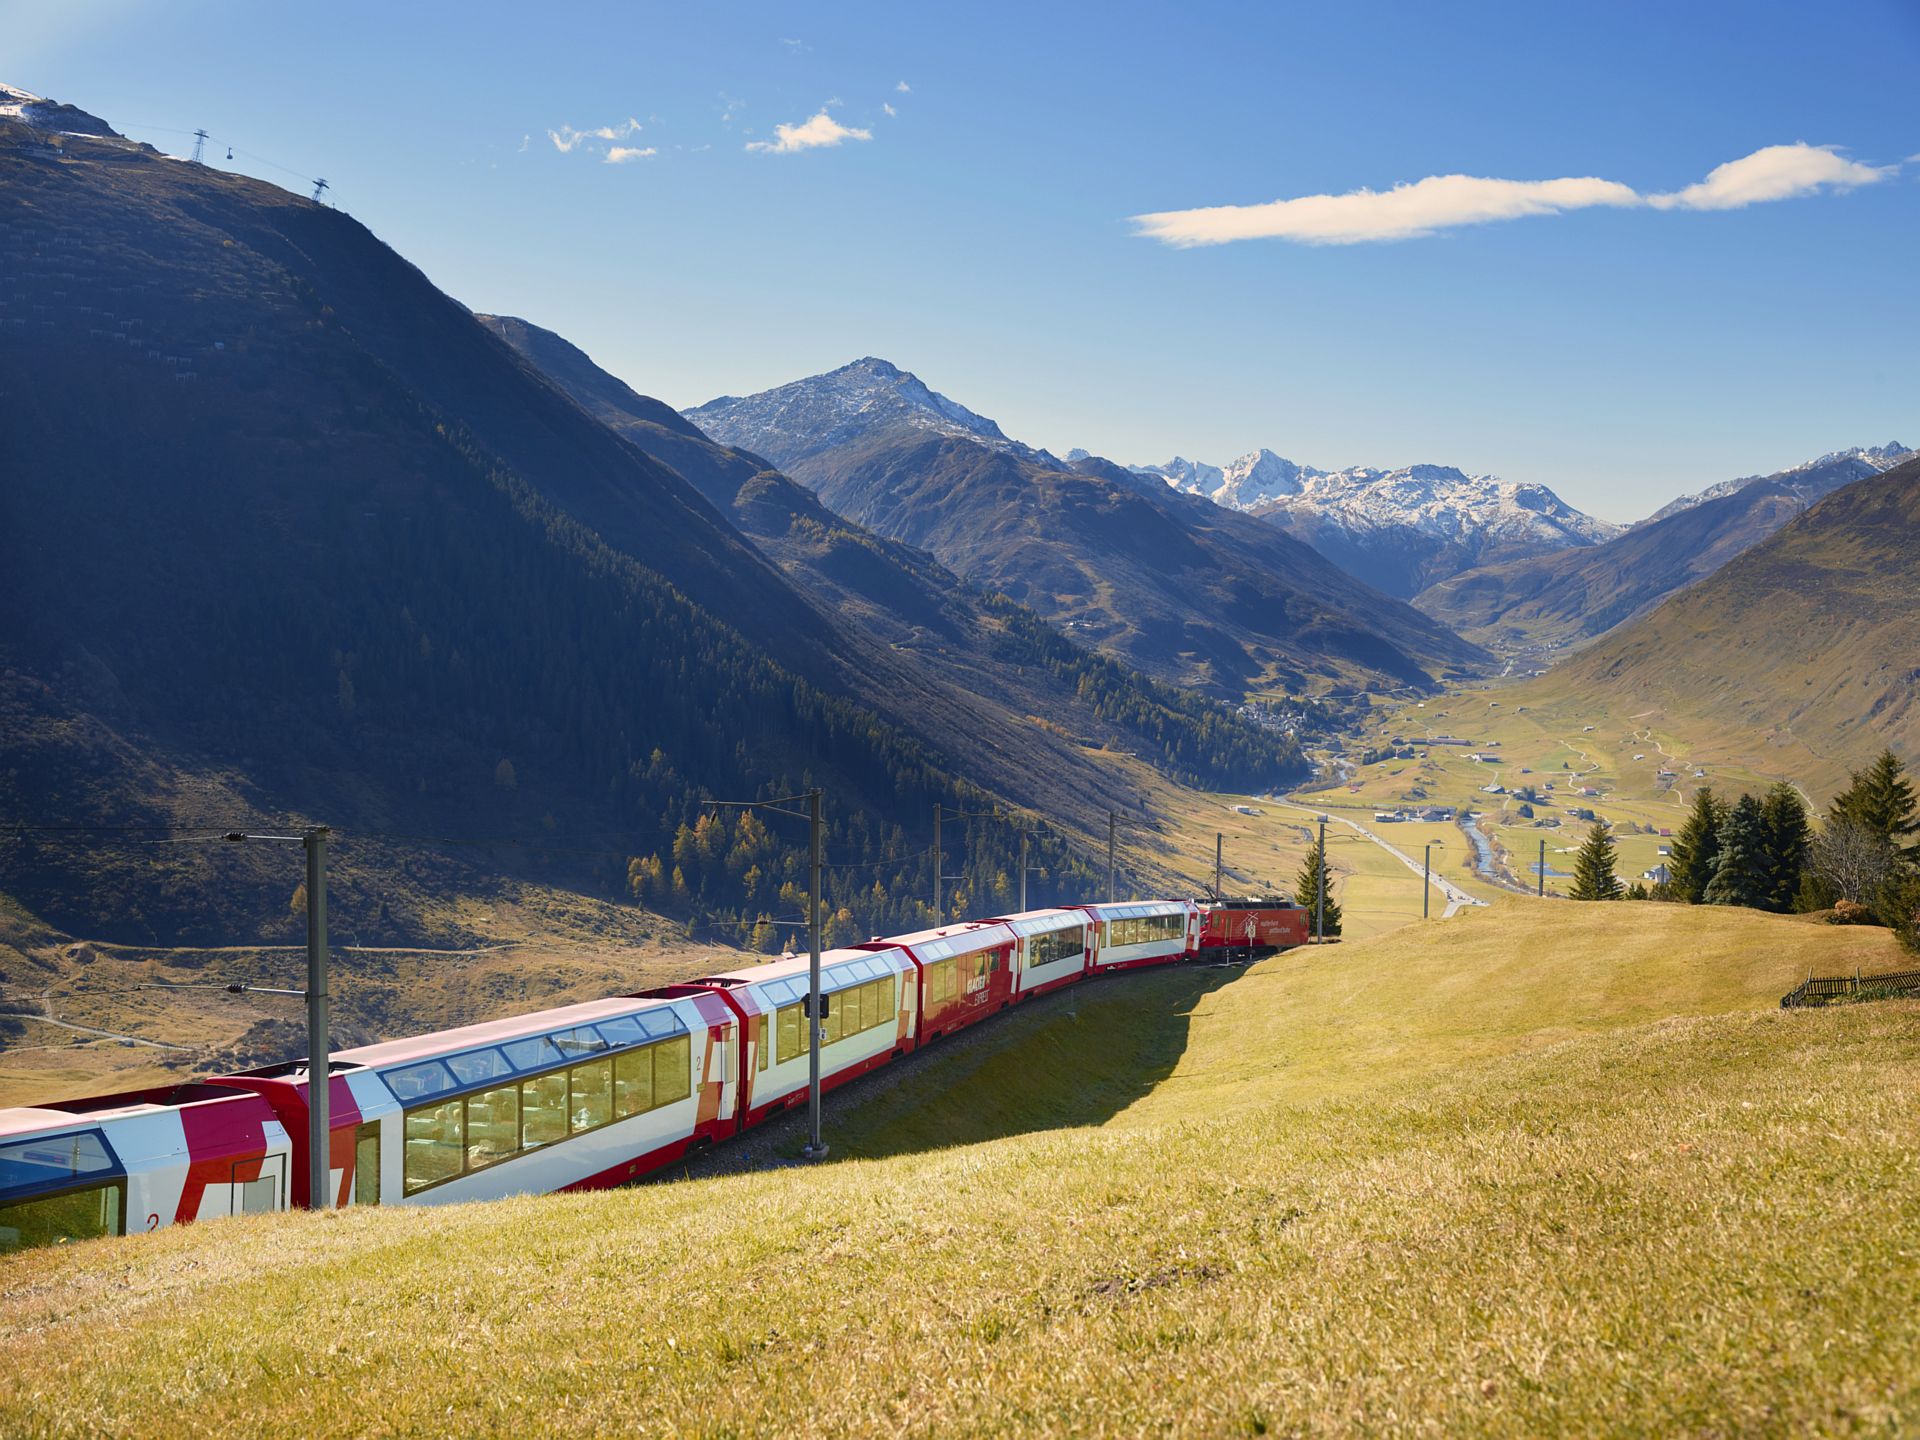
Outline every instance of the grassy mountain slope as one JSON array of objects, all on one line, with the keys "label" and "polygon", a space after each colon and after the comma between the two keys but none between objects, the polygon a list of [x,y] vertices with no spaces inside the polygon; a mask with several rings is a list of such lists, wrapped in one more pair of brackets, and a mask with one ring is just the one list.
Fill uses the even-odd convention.
[{"label": "grassy mountain slope", "polygon": [[1637,713],[1652,707],[1737,725],[1799,743],[1842,764],[1859,765],[1887,744],[1910,756],[1920,754],[1920,486],[1920,461],[1911,461],[1883,474],[1844,486],[1711,576],[1553,671],[1542,685],[1591,695],[1619,714]]},{"label": "grassy mountain slope", "polygon": [[[1920,1133],[1905,1097],[1920,1077],[1920,1006],[1781,1013],[1776,996],[1806,970],[1880,964],[1883,937],[1737,912],[1545,902],[1230,971],[1197,969],[1106,981],[1035,1005],[893,1086],[873,1081],[835,1102],[832,1163],[610,1193],[423,1211],[262,1218],[16,1256],[0,1284],[0,1331],[19,1380],[0,1395],[0,1424],[23,1433],[85,1427],[168,1435],[219,1429],[603,1433],[609,1429],[713,1433],[1339,1433],[1426,1428],[1453,1433],[1902,1430],[1920,1414],[1920,1271],[1907,1251],[1920,1206],[1902,1177]],[[312,1344],[288,1348],[288,1315]]]},{"label": "grassy mountain slope", "polygon": [[[879,647],[811,602],[686,481],[601,425],[351,218],[254,180],[179,163],[115,138],[69,138],[56,150],[24,125],[0,124],[0,179],[8,198],[8,345],[0,350],[0,426],[9,438],[0,545],[1,669],[19,727],[0,736],[0,814],[73,824],[229,824],[290,815],[321,818],[350,831],[545,838],[609,856],[572,865],[580,882],[624,889],[623,855],[666,852],[703,795],[783,794],[816,780],[831,790],[836,850],[848,860],[920,851],[902,835],[938,800],[981,808],[943,741],[960,724],[892,689]],[[287,891],[212,883],[216,870],[150,866],[159,881],[136,894],[95,880],[125,863],[82,841],[6,841],[0,882],[63,929],[106,939],[219,939],[285,920]],[[800,852],[777,841],[744,888],[714,860],[707,908],[775,909]],[[923,890],[910,865],[843,879],[846,901],[865,907],[874,876],[899,884],[900,921]],[[413,939],[381,912],[368,928]]]},{"label": "grassy mountain slope", "polygon": [[663,403],[637,394],[558,335],[512,317],[480,316],[482,322],[516,348],[594,417],[693,483],[824,610],[854,622],[888,648],[899,691],[939,694],[961,720],[942,727],[955,753],[1031,806],[1057,809],[1108,793],[1110,772],[1089,767],[1075,738],[1122,744],[1173,776],[1193,784],[1264,787],[1297,779],[1305,770],[1293,740],[1240,723],[1220,704],[1158,682],[1071,643],[1024,606],[970,586],[920,549],[875,535],[826,508],[816,496],[746,451],[717,444]]},{"label": "grassy mountain slope", "polygon": [[1684,509],[1668,510],[1601,545],[1575,552],[1540,555],[1472,569],[1434,584],[1415,597],[1416,606],[1485,645],[1576,646],[1650,611],[1664,599],[1709,574],[1782,527],[1816,498],[1858,473],[1859,463],[1843,457],[1824,466],[1817,464],[1754,481],[1729,493]]}]

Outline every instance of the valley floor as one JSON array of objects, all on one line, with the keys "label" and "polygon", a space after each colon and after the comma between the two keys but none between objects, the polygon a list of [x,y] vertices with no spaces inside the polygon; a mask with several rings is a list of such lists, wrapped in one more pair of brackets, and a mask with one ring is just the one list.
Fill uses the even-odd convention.
[{"label": "valley floor", "polygon": [[0,1395],[0,1431],[189,1433],[1215,1434],[1395,1432],[1894,1433],[1920,1424],[1920,1267],[1914,1260],[1920,1005],[1781,1012],[1777,997],[1804,973],[1899,964],[1886,934],[1704,907],[1578,906],[1517,898],[1492,909],[1235,969],[1185,968],[1102,980],[1013,1017],[897,1084],[848,1091],[830,1113],[831,1163],[581,1196],[440,1209],[263,1217],[17,1256],[0,1265],[0,1343],[14,1378]]}]

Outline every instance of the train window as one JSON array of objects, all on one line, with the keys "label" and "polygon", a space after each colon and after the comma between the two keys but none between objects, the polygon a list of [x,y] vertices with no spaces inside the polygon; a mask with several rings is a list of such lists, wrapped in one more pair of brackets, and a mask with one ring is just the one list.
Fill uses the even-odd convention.
[{"label": "train window", "polygon": [[120,1184],[113,1183],[0,1206],[0,1253],[43,1245],[122,1233],[122,1197]]},{"label": "train window", "polygon": [[395,1097],[403,1103],[427,1098],[455,1088],[457,1083],[444,1064],[435,1060],[387,1072],[384,1078]]},{"label": "train window", "polygon": [[31,1185],[63,1182],[112,1171],[115,1164],[98,1131],[86,1130],[17,1141],[0,1146],[0,1191]]},{"label": "train window", "polygon": [[445,1062],[461,1083],[471,1085],[512,1074],[514,1068],[500,1050],[490,1048],[449,1057]]},{"label": "train window", "polygon": [[687,1098],[691,1091],[691,1052],[690,1037],[683,1035],[674,1039],[660,1042],[651,1047],[654,1055],[654,1104],[658,1106]]},{"label": "train window", "polygon": [[627,1118],[653,1108],[653,1059],[651,1050],[639,1050],[616,1056],[614,1060],[614,1108],[618,1118]]},{"label": "train window", "polygon": [[532,1078],[521,1083],[521,1118],[522,1148],[530,1149],[565,1139],[568,1132],[569,1083],[567,1073],[562,1071]]},{"label": "train window", "polygon": [[520,1107],[521,1087],[517,1084],[506,1084],[467,1097],[466,1138],[467,1168],[477,1169],[512,1156],[520,1150]]},{"label": "train window", "polygon": [[405,1141],[404,1186],[409,1194],[459,1175],[462,1169],[464,1141],[464,1104],[460,1099],[407,1111],[405,1118]]},{"label": "train window", "polygon": [[380,1202],[380,1122],[376,1121],[360,1125],[356,1135],[355,1160],[355,1174],[353,1200],[354,1205],[372,1205]]},{"label": "train window", "polygon": [[536,1037],[507,1043],[502,1047],[516,1070],[531,1070],[558,1063],[562,1057],[550,1039],[544,1037]]},{"label": "train window", "polygon": [[612,1069],[610,1060],[602,1060],[573,1067],[569,1073],[571,1093],[571,1127],[575,1134],[608,1123],[612,1116]]},{"label": "train window", "polygon": [[564,1058],[570,1059],[600,1052],[607,1048],[607,1043],[593,1027],[582,1026],[558,1033],[550,1037]]},{"label": "train window", "polygon": [[1114,947],[1147,943],[1161,943],[1185,938],[1186,920],[1183,914],[1125,919],[1116,919],[1109,922],[1108,947]]},{"label": "train window", "polygon": [[806,1049],[805,1027],[800,1005],[787,1005],[778,1010],[776,1020],[777,1048],[777,1063],[784,1063],[803,1055]]},{"label": "train window", "polygon": [[756,1054],[756,1069],[763,1071],[769,1067],[768,1044],[768,1022],[766,1014],[762,1013],[754,1018],[753,1041]]},{"label": "train window", "polygon": [[1032,936],[1027,940],[1027,968],[1032,969],[1070,959],[1080,959],[1085,952],[1085,928],[1076,926]]},{"label": "train window", "polygon": [[618,1047],[639,1044],[647,1038],[646,1032],[634,1017],[629,1016],[599,1023],[596,1028],[611,1046]]},{"label": "train window", "polygon": [[926,1000],[929,1008],[944,1004],[951,1000],[956,992],[955,962],[950,959],[930,965],[926,968]]}]

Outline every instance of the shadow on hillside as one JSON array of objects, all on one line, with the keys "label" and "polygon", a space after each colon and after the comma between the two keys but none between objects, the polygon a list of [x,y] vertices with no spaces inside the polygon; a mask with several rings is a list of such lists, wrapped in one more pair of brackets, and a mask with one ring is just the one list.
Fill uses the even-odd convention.
[{"label": "shadow on hillside", "polygon": [[[1202,998],[1245,973],[1241,966],[1185,966],[1101,977],[1040,997],[906,1057],[825,1096],[822,1129],[832,1160],[877,1158],[971,1144],[1020,1134],[1101,1124],[1146,1095],[1171,1074],[1187,1048],[1193,1012]],[[794,1164],[806,1135],[804,1108],[789,1113],[663,1177],[693,1177]]]}]

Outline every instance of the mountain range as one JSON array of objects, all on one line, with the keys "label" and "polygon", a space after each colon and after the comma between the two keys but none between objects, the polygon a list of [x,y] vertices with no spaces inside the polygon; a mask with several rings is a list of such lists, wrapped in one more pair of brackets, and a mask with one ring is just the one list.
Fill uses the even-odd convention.
[{"label": "mountain range", "polygon": [[1543,485],[1512,483],[1442,465],[1418,464],[1390,470],[1361,466],[1335,471],[1315,470],[1262,448],[1219,467],[1177,457],[1163,465],[1131,467],[1139,474],[1159,477],[1173,488],[1267,520],[1388,594],[1409,599],[1439,580],[1483,564],[1595,545],[1619,534],[1620,528],[1579,511]]},{"label": "mountain range", "polygon": [[926,549],[952,570],[1069,627],[1071,633],[1156,676],[1235,700],[1251,689],[1307,690],[1335,682],[1421,687],[1484,664],[1487,656],[1411,607],[1380,592],[1268,523],[1172,489],[1091,455],[1067,462],[1011,440],[998,427],[886,361],[869,358],[749,397],[722,397],[686,412],[716,442],[749,450],[813,489],[830,509],[879,535]]},{"label": "mountain range", "polygon": [[1417,606],[1486,645],[1578,645],[1650,610],[1668,596],[1707,576],[1791,520],[1811,503],[1849,483],[1887,471],[1913,453],[1899,444],[1835,452],[1773,475],[1726,482],[1681,499],[1606,542],[1571,554],[1537,555],[1470,570],[1438,582],[1416,597]]},{"label": "mountain range", "polygon": [[[1764,736],[1769,746],[1801,748],[1795,770],[1810,784],[1836,786],[1886,745],[1910,756],[1920,754],[1920,477],[1920,459],[1909,458],[1836,487],[1710,575],[1556,667],[1544,682],[1566,693],[1605,700],[1617,714],[1638,714],[1657,707],[1675,715],[1704,718]],[[1664,525],[1738,498],[1738,491],[1659,522]]]}]

